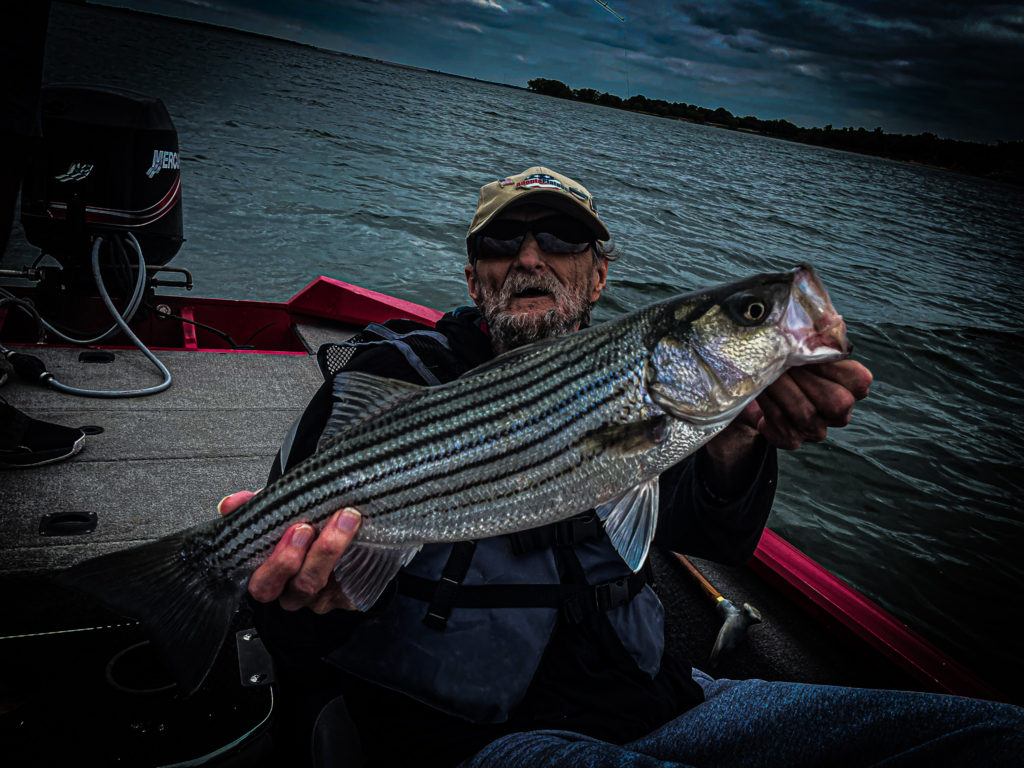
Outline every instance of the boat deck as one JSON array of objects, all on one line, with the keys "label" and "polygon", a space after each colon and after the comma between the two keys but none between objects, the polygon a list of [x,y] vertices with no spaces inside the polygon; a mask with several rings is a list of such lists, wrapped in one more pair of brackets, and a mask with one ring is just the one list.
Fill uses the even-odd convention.
[{"label": "boat deck", "polygon": [[[29,387],[16,380],[0,390],[8,402],[34,418],[70,426],[99,426],[104,432],[86,437],[84,450],[70,460],[45,466],[3,472],[0,493],[0,573],[43,570],[67,566],[82,558],[121,548],[209,519],[219,499],[233,490],[261,487],[283,435],[319,383],[320,375],[313,360],[307,356],[230,353],[193,353],[176,351],[156,353],[173,374],[173,385],[163,393],[140,398],[118,399],[75,397],[54,390]],[[146,385],[159,380],[155,368],[136,351],[117,351],[113,363],[82,363],[76,349],[48,348],[39,353],[59,381],[77,386],[102,389]],[[88,535],[44,537],[39,532],[41,518],[56,511],[97,514],[96,530]]]}]

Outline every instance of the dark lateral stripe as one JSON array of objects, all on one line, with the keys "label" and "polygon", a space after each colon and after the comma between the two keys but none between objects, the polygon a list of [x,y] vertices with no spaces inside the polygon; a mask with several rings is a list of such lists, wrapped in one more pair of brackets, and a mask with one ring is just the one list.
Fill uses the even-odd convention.
[{"label": "dark lateral stripe", "polygon": [[[553,451],[543,451],[538,460],[532,463],[517,462],[516,458],[547,442],[558,441],[560,429],[555,427],[529,440],[520,442],[499,453],[490,453],[471,463],[461,464],[448,473],[437,475],[429,480],[429,484],[448,483],[447,487],[411,500],[405,504],[413,506],[435,499],[442,495],[454,498],[471,487],[486,486],[501,482],[512,476],[551,462]],[[387,488],[372,498],[382,509],[378,514],[383,516],[398,510],[396,505],[389,501],[397,496],[428,484],[421,480],[411,480],[403,484]],[[568,423],[584,418],[591,413],[601,409],[614,397],[592,401],[584,408],[565,415],[563,422]],[[492,466],[503,470],[480,478],[477,469]],[[586,433],[579,438],[560,450],[571,450],[582,444]],[[428,458],[428,462],[441,460],[445,457],[436,455]]]},{"label": "dark lateral stripe", "polygon": [[[578,376],[565,376],[565,368],[579,366],[593,353],[583,348],[576,359],[567,361],[547,360],[545,364],[512,379],[497,379],[489,381],[486,386],[464,389],[455,398],[430,403],[426,408],[419,402],[410,414],[400,413],[404,417],[390,428],[397,433],[393,439],[403,442],[402,451],[411,446],[404,445],[409,434],[424,434],[424,440],[433,441],[447,440],[452,436],[507,417],[510,413],[521,410],[526,391],[540,389],[531,392],[530,399],[534,402],[544,400],[574,378],[583,378],[594,373],[583,369]],[[376,456],[385,460],[392,457],[387,447],[377,442],[379,435],[367,433],[364,439],[371,441]],[[482,404],[502,406],[499,413],[480,413]],[[469,415],[469,421],[458,419]]]},{"label": "dark lateral stripe", "polygon": [[[520,471],[522,467],[510,459],[543,442],[557,437],[561,429],[603,407],[609,402],[621,396],[624,391],[621,380],[629,373],[628,369],[617,373],[618,384],[612,392],[599,399],[589,401],[581,408],[567,406],[584,393],[578,393],[561,407],[555,409],[554,414],[561,417],[552,427],[531,440],[512,445],[497,453],[489,453],[469,464],[461,465],[456,472],[435,476],[432,480],[445,480],[452,484],[444,494],[458,493],[478,483],[479,479],[474,473],[480,467],[504,462]],[[424,484],[423,479],[409,478],[404,482],[414,465],[407,465],[391,476],[371,477],[353,485],[349,492],[352,497],[365,499],[367,486],[385,484],[378,494],[371,491],[370,496],[382,507],[381,516],[395,508],[388,500]],[[223,556],[229,558],[274,526],[274,521],[263,519],[264,526],[247,528],[239,541],[221,542]],[[531,426],[544,421],[548,417],[547,410],[533,413],[529,418],[509,427],[508,431],[525,431]],[[421,458],[417,465],[444,460],[443,449]],[[303,484],[288,495],[294,498],[311,489]],[[442,446],[442,442],[432,438],[424,440],[423,445]],[[500,476],[484,478],[486,482],[501,480]],[[276,503],[280,508],[286,504],[283,498]],[[347,474],[352,474],[359,468],[349,467]],[[421,498],[411,503],[423,503]],[[406,456],[413,450],[409,446]]]},{"label": "dark lateral stripe", "polygon": [[[553,404],[553,415],[562,417],[533,440],[511,445],[497,453],[490,453],[469,464],[461,465],[457,471],[436,478],[450,483],[450,487],[443,489],[443,495],[452,496],[481,483],[476,470],[487,465],[502,465],[514,468],[510,474],[523,471],[523,465],[515,462],[513,458],[548,440],[555,439],[563,428],[599,409],[625,392],[624,382],[633,370],[628,367],[612,372],[606,372],[589,380],[567,400]],[[289,504],[313,489],[302,481],[313,473],[309,472],[297,479],[297,486],[290,492],[281,495],[274,504],[276,512],[266,516],[256,509],[235,530],[236,535],[228,535],[217,542],[221,557],[230,561],[280,524],[283,518],[298,517],[301,510],[291,514],[286,511]],[[406,482],[401,482],[413,467],[408,465],[390,476],[366,478],[363,482],[354,484],[347,494],[355,498],[349,502],[358,505],[357,497],[366,498],[367,486],[400,482],[370,495],[382,508],[378,514],[383,515],[394,511],[393,498],[424,484],[422,479],[409,478]],[[509,427],[507,432],[523,431],[551,417],[546,408],[528,413],[528,418]],[[587,401],[581,409],[578,402],[592,387],[602,385],[605,379],[612,379],[613,390],[600,398]],[[406,457],[417,447],[442,445],[447,441],[435,435],[424,435],[412,446],[403,446]],[[344,474],[351,475],[370,466],[365,462],[344,468]],[[417,463],[444,460],[443,451],[437,451]],[[487,485],[506,478],[508,474],[482,478]],[[440,495],[435,492],[432,496],[407,502],[416,505]],[[375,464],[386,461],[385,457],[379,453],[370,457]],[[468,430],[465,426],[446,434],[465,434]],[[560,388],[556,386],[547,389],[544,395],[549,395]],[[549,452],[538,463],[549,462]],[[267,503],[258,506],[265,508]]]},{"label": "dark lateral stripe", "polygon": [[[522,489],[512,489],[499,493],[492,489],[514,475],[534,469],[552,467],[551,454],[541,454],[533,462],[516,464],[514,471],[505,474],[487,478],[485,482],[472,484],[473,487],[488,488],[493,490],[487,494],[488,503],[497,505],[501,502],[514,498],[522,493]],[[480,503],[465,495],[465,490],[472,486],[468,485],[454,493],[445,490],[441,493],[435,493],[420,499],[405,507],[408,517],[419,517],[426,520],[431,517],[426,513],[417,513],[415,508],[430,504],[443,496],[446,501],[446,516],[458,517],[460,511],[472,508]],[[589,457],[578,450],[586,439],[586,435],[581,435],[578,439],[568,445],[565,453],[571,456],[571,461],[566,462],[558,471],[545,473],[536,486],[547,488],[566,478],[571,477]]]},{"label": "dark lateral stripe", "polygon": [[[552,421],[542,435],[543,439],[555,437],[569,425],[614,400],[622,397],[627,390],[627,380],[632,369],[624,368],[601,377],[578,389],[570,399],[552,403],[543,409],[535,408],[527,416],[502,430],[506,438],[506,446],[499,451],[490,453],[471,463],[460,465],[457,470],[443,477],[454,478],[473,471],[480,466],[511,459],[529,447],[537,444],[537,440],[515,441],[513,433],[524,432],[537,425]],[[418,466],[441,461],[454,452],[443,447],[456,440],[443,440],[434,435],[424,435],[418,442],[404,448],[406,456],[424,447],[429,450],[414,464],[406,464],[401,472],[409,472]],[[406,483],[388,488],[384,491],[387,495],[403,492],[423,483],[422,479],[410,479]],[[592,385],[601,386],[610,383],[613,389],[596,399],[587,396]],[[353,491],[375,482],[388,482],[391,478],[379,477],[355,486]],[[455,435],[465,435],[469,430],[461,429]],[[367,469],[369,465],[360,465],[357,469]],[[381,501],[381,497],[374,496],[374,500]]]},{"label": "dark lateral stripe", "polygon": [[[527,410],[537,411],[537,407],[565,388],[565,383],[549,377],[535,384],[540,389],[528,393],[530,407],[523,408],[522,400],[528,396],[519,388],[520,401],[511,401],[488,389],[481,391],[463,391],[456,397],[424,405],[421,400],[410,404],[406,413],[399,408],[394,423],[387,425],[387,440],[382,440],[380,430],[356,431],[345,445],[338,448],[338,452],[344,451],[346,455],[337,458],[344,461],[348,469],[358,471],[372,464],[379,464],[417,450],[427,445],[452,442],[477,428],[484,428],[503,421],[510,421],[513,414]],[[575,389],[580,391],[608,377],[608,373],[592,376]],[[502,402],[498,413],[484,407],[494,405],[495,401]],[[332,462],[329,452],[321,455],[321,462]],[[564,407],[564,400],[556,405]]]}]

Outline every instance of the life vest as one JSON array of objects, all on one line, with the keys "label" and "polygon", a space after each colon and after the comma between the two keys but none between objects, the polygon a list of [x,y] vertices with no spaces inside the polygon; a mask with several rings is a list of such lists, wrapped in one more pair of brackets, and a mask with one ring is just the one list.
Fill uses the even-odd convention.
[{"label": "life vest", "polygon": [[[325,658],[346,672],[401,692],[442,711],[479,723],[501,723],[524,697],[559,618],[577,622],[595,611],[603,612],[638,668],[653,678],[659,670],[664,646],[664,608],[646,580],[645,570],[634,574],[614,549],[593,511],[564,521],[522,533],[453,544],[427,544],[397,578],[397,590],[387,605],[368,614],[344,643]],[[396,350],[428,385],[450,380],[465,372],[457,363],[446,335],[407,320],[387,325],[372,325],[347,342],[322,346],[317,357],[327,381],[362,347],[387,344]],[[569,578],[560,578],[559,565]]]}]

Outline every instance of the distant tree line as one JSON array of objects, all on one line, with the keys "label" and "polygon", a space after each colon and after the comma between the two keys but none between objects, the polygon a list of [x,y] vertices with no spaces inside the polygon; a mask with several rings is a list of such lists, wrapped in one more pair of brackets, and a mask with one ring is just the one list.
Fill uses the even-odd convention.
[{"label": "distant tree line", "polygon": [[537,93],[615,108],[723,127],[817,145],[943,168],[1018,184],[1024,184],[1024,141],[990,144],[944,139],[928,132],[917,135],[887,134],[879,127],[871,130],[847,127],[836,130],[831,124],[821,128],[803,128],[783,119],[763,120],[752,116],[738,117],[721,107],[714,110],[696,105],[672,102],[636,95],[626,99],[590,88],[573,89],[561,81],[536,77],[528,82],[528,88]]}]

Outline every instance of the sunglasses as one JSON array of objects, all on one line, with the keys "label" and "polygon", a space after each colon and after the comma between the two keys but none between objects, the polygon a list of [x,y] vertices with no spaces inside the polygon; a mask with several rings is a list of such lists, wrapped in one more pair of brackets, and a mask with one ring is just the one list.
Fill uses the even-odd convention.
[{"label": "sunglasses", "polygon": [[532,233],[540,249],[548,253],[559,254],[575,254],[582,253],[592,244],[594,237],[589,228],[574,219],[563,216],[552,216],[529,221],[504,219],[493,222],[482,232],[474,236],[474,259],[503,258],[513,258],[519,251],[527,233]]}]

